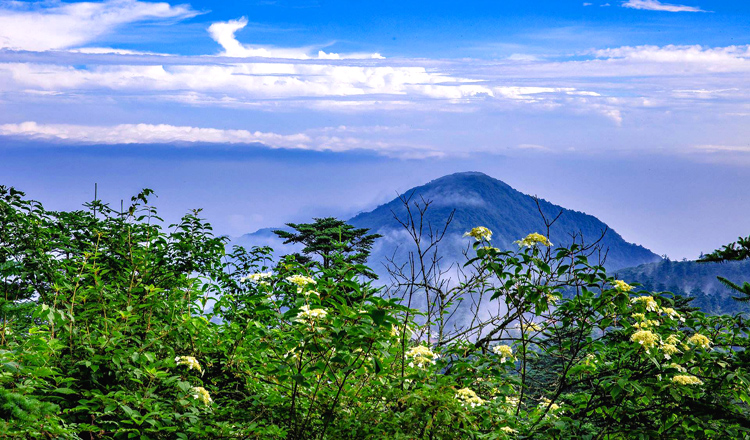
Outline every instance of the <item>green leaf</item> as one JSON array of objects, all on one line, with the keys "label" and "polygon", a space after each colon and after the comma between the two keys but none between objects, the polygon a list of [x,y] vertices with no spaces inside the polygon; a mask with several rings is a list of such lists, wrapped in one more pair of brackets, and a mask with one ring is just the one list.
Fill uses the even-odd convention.
[{"label": "green leaf", "polygon": [[382,325],[386,315],[386,310],[382,309],[376,309],[369,313],[369,315],[377,326],[381,326]]},{"label": "green leaf", "polygon": [[55,388],[55,389],[51,391],[55,393],[68,394],[74,394],[77,392],[69,388]]}]

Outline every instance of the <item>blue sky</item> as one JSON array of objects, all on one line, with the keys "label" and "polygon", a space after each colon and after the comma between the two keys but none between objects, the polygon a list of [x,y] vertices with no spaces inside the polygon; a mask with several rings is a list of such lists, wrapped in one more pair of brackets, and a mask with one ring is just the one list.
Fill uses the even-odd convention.
[{"label": "blue sky", "polygon": [[399,191],[451,172],[481,170],[521,190],[600,217],[628,239],[675,258],[692,258],[748,232],[750,157],[750,2],[689,0],[679,3],[653,0],[444,2],[258,1],[170,3],[121,0],[98,2],[0,2],[0,184],[15,185],[54,208],[74,208],[89,197],[94,181],[114,203],[145,186],[154,188],[167,218],[200,206],[219,232],[235,235],[288,221],[304,221],[315,215],[349,215],[386,201]]}]

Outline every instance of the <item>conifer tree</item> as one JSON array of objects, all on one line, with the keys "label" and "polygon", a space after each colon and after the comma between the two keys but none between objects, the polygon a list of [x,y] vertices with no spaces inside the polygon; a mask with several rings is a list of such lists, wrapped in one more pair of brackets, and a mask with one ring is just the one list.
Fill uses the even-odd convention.
[{"label": "conifer tree", "polygon": [[[314,218],[314,223],[287,223],[286,225],[295,231],[273,230],[276,235],[285,240],[283,244],[298,243],[304,245],[302,258],[297,257],[304,262],[308,261],[313,256],[318,256],[322,261],[323,268],[328,269],[333,267],[338,254],[346,264],[364,265],[370,253],[375,240],[383,236],[376,234],[368,234],[369,229],[363,228],[357,228],[341,220],[332,217]],[[375,273],[366,268],[362,268],[359,273],[371,279],[377,279]]]},{"label": "conifer tree", "polygon": [[[716,262],[739,261],[750,258],[750,236],[745,238],[739,237],[737,242],[733,242],[713,252],[706,255],[702,255],[698,262]],[[723,284],[729,288],[741,294],[741,296],[733,297],[736,300],[744,302],[750,301],[750,283],[745,282],[741,285],[735,283],[721,276],[716,278]]]}]

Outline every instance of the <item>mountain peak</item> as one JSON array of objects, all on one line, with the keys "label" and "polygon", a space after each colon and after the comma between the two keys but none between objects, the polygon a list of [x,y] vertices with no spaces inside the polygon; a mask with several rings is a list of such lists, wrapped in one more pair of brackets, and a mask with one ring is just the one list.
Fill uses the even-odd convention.
[{"label": "mountain peak", "polygon": [[505,183],[484,173],[476,171],[467,171],[463,172],[459,172],[440,177],[429,182],[425,186],[437,184],[464,184],[472,182],[487,184],[501,184],[505,185]]},{"label": "mountain peak", "polygon": [[[484,226],[493,231],[492,245],[499,248],[511,249],[517,246],[513,243],[531,233],[547,233],[547,228],[540,211],[549,219],[559,217],[550,231],[550,240],[556,245],[565,246],[571,244],[572,236],[576,236],[580,244],[581,235],[587,244],[602,238],[599,244],[608,253],[605,265],[609,270],[636,266],[646,263],[661,261],[660,257],[644,247],[626,242],[620,235],[594,216],[564,208],[520,192],[503,182],[481,172],[469,171],[447,175],[406,191],[402,194],[406,199],[423,204],[423,200],[431,202],[423,220],[424,230],[442,230],[447,219],[453,215],[446,237],[440,245],[440,253],[446,263],[463,261],[463,253],[471,243],[462,234],[477,226]],[[377,271],[388,258],[392,257],[399,261],[408,261],[408,251],[410,244],[405,239],[403,228],[393,215],[404,221],[408,214],[401,199],[395,199],[370,211],[361,213],[347,221],[356,227],[367,228],[384,236],[376,242],[368,264]],[[278,245],[279,240],[268,230],[244,236],[242,244],[261,245]],[[412,214],[416,215],[417,210],[411,209]]]},{"label": "mountain peak", "polygon": [[[501,181],[481,172],[471,171],[450,174],[404,192],[404,196],[414,201],[429,201],[430,205],[424,220],[434,228],[441,228],[453,212],[453,219],[448,229],[449,236],[454,237],[444,246],[456,248],[446,250],[451,257],[459,255],[466,242],[460,238],[463,233],[476,226],[486,226],[493,231],[493,246],[509,249],[514,246],[513,242],[533,232],[547,232],[540,210],[547,219],[560,216],[550,232],[550,240],[557,245],[570,245],[572,235],[581,233],[588,244],[604,236],[601,243],[608,252],[606,266],[611,269],[627,267],[661,260],[658,256],[647,249],[627,242],[618,234],[594,216],[566,209],[542,199],[538,199],[518,191]],[[365,227],[384,236],[381,240],[381,248],[400,247],[400,226],[393,216],[404,219],[407,213],[402,201],[397,198],[369,212],[362,213],[349,220],[356,227]]]},{"label": "mountain peak", "polygon": [[481,177],[490,179],[497,180],[484,173],[477,171],[465,171],[463,172],[458,172],[443,176],[437,179],[435,179],[432,181],[439,180],[464,177]]}]

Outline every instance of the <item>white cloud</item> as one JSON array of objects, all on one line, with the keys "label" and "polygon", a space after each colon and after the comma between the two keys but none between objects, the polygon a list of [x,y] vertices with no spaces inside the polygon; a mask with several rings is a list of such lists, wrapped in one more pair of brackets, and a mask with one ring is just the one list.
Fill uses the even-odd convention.
[{"label": "white cloud", "polygon": [[636,47],[627,46],[616,48],[598,50],[594,52],[598,58],[621,59],[658,63],[681,63],[702,64],[712,68],[720,69],[729,68],[750,68],[750,45],[741,45],[712,48],[695,45],[684,46],[676,45],[659,46],[645,45]]},{"label": "white cloud", "polygon": [[697,7],[670,4],[662,3],[657,0],[628,0],[621,5],[624,7],[635,9],[656,11],[679,12],[706,12]]},{"label": "white cloud", "polygon": [[696,111],[696,105],[727,105],[712,110],[724,114],[739,111],[727,106],[750,103],[750,61],[750,46],[709,47],[668,45],[624,47],[596,50],[569,60],[431,60],[409,59],[334,60],[260,59],[249,60],[208,56],[187,57],[130,53],[112,53],[107,49],[86,50],[87,54],[65,53],[65,62],[56,62],[62,54],[56,52],[36,54],[33,62],[16,62],[9,51],[0,60],[0,93],[4,99],[24,103],[59,105],[77,102],[84,104],[105,100],[142,105],[161,102],[197,107],[222,107],[263,111],[287,111],[368,112],[381,115],[391,112],[554,112],[581,115],[600,115],[621,126],[635,112],[647,109]]},{"label": "white cloud", "polygon": [[517,149],[524,150],[534,151],[545,152],[551,152],[555,151],[548,147],[542,145],[534,144],[521,144],[517,145]]},{"label": "white cloud", "polygon": [[64,3],[56,0],[35,2],[0,2],[0,48],[20,50],[40,51],[69,48],[87,44],[123,25],[136,22],[155,20],[171,20],[188,18],[199,14],[188,5],[179,5],[173,6],[168,3],[154,3],[135,0],[108,0],[101,2]]},{"label": "white cloud", "polygon": [[544,95],[555,94],[586,96],[591,96],[595,97],[602,96],[598,93],[589,91],[580,91],[571,87],[541,87],[527,86],[523,87],[513,86],[508,86],[504,87],[497,87],[493,88],[494,92],[506,98],[529,102],[538,102],[545,99]]},{"label": "white cloud", "polygon": [[342,55],[335,53],[327,53],[320,49],[314,54],[315,49],[311,47],[299,48],[280,48],[269,46],[253,46],[240,43],[234,34],[248,25],[247,18],[243,17],[237,20],[213,23],[208,29],[211,38],[221,45],[224,50],[222,55],[230,57],[258,57],[292,59],[365,59],[369,58],[378,59],[384,58],[379,54],[346,54]]},{"label": "white cloud", "polygon": [[[493,90],[472,80],[429,71],[423,67],[398,67],[382,66],[366,67],[350,65],[272,63],[251,63],[200,65],[104,65],[80,68],[46,64],[6,63],[0,65],[0,90],[6,90],[16,84],[25,89],[32,88],[57,91],[70,90],[80,91],[105,89],[123,91],[189,91],[226,94],[230,98],[242,100],[265,99],[280,99],[294,97],[355,97],[369,95],[387,95],[442,99],[459,99],[481,95],[493,96]],[[539,93],[531,88],[528,93]],[[521,96],[527,93],[519,91]]]},{"label": "white cloud", "polygon": [[309,149],[308,145],[311,139],[304,134],[286,135],[279,135],[271,133],[252,132],[245,130],[227,130],[182,126],[142,124],[123,124],[112,126],[92,126],[61,124],[38,124],[34,122],[26,122],[18,124],[6,124],[0,125],[0,135],[11,136],[19,136],[37,139],[49,139],[62,140],[80,143],[109,144],[129,144],[191,142],[242,144],[265,143],[272,147]]},{"label": "white cloud", "polygon": [[444,153],[422,146],[372,141],[360,138],[301,133],[285,135],[274,133],[242,130],[206,128],[160,124],[122,124],[111,126],[98,126],[63,124],[43,124],[29,121],[17,124],[0,124],[0,136],[22,137],[37,140],[49,140],[66,142],[76,144],[103,144],[107,145],[126,144],[165,144],[188,143],[231,144],[262,144],[268,147],[301,150],[343,152],[357,150],[373,151],[381,155],[390,157],[409,158],[442,157]]},{"label": "white cloud", "polygon": [[536,55],[519,53],[514,53],[507,57],[507,60],[514,61],[526,62],[535,61],[539,61],[540,57]]},{"label": "white cloud", "polygon": [[707,153],[750,153],[750,146],[722,145],[700,145],[695,147],[696,150]]},{"label": "white cloud", "polygon": [[63,93],[81,100],[85,96],[108,96],[116,100],[121,95],[127,95],[130,99],[140,96],[147,100],[171,101],[196,106],[215,106],[264,110],[283,110],[298,107],[335,112],[404,110],[419,111],[476,111],[487,106],[532,106],[544,111],[564,106],[585,107],[618,123],[622,120],[610,104],[595,102],[605,98],[598,92],[567,87],[493,85],[491,81],[456,76],[420,66],[391,66],[387,60],[373,60],[369,66],[342,63],[330,64],[324,61],[297,63],[291,62],[262,62],[203,65],[199,64],[127,65],[88,65],[81,67],[23,63],[0,63],[0,92],[33,91]]},{"label": "white cloud", "polygon": [[151,52],[139,51],[124,49],[119,49],[107,47],[82,47],[84,48],[71,49],[68,51],[72,53],[93,54],[104,54],[127,55],[148,55],[169,56],[168,54]]}]

